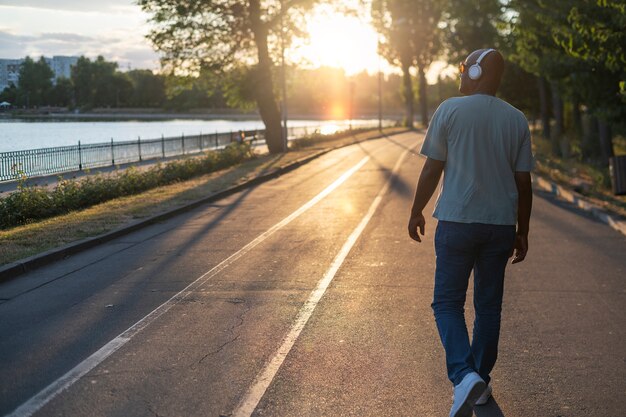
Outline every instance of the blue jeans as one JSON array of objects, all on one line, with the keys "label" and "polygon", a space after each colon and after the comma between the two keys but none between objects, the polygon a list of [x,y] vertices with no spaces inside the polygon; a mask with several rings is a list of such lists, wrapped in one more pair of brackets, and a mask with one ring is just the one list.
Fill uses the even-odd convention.
[{"label": "blue jeans", "polygon": [[[515,226],[439,221],[435,236],[436,264],[434,299],[432,305],[439,334],[446,353],[448,377],[454,385],[459,384],[466,374],[475,371],[489,384],[490,374],[496,362],[500,327],[505,268],[515,241]],[[474,272],[474,301],[475,317],[472,343],[470,344],[464,314],[464,307],[469,278],[472,268]]]}]

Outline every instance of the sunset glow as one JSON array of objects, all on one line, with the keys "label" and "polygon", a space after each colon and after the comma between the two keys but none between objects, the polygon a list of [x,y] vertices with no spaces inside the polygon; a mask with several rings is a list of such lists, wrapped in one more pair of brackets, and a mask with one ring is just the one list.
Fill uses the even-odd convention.
[{"label": "sunset glow", "polygon": [[353,16],[348,16],[334,11],[328,6],[319,6],[308,21],[307,28],[309,39],[295,42],[290,51],[290,55],[294,61],[310,67],[329,66],[343,68],[348,76],[365,70],[371,73],[378,71],[378,60],[377,47],[378,39],[375,31],[364,19]]}]

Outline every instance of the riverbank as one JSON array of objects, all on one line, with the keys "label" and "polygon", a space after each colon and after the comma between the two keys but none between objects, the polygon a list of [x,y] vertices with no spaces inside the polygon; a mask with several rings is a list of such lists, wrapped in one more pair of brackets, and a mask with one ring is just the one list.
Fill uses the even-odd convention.
[{"label": "riverbank", "polygon": [[[76,112],[61,108],[44,108],[36,110],[4,112],[0,114],[0,119],[23,119],[52,121],[56,120],[69,121],[127,121],[138,120],[153,121],[176,120],[223,120],[246,121],[260,121],[261,117],[257,111],[245,112],[229,109],[195,109],[183,112],[165,111],[161,109],[145,109],[141,108],[115,109],[98,108],[84,112]],[[331,120],[327,113],[293,113],[289,115],[290,119],[321,121]],[[373,119],[378,119],[378,112],[363,112],[354,116],[354,120]],[[402,114],[393,112],[382,117],[387,120],[402,120]]]}]

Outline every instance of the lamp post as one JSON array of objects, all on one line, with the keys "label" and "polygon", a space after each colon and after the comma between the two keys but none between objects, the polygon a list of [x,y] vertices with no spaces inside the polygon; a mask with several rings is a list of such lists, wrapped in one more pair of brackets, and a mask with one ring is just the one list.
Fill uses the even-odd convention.
[{"label": "lamp post", "polygon": [[287,102],[286,79],[285,52],[284,34],[283,13],[283,0],[280,0],[280,28],[281,50],[281,64],[282,68],[281,72],[282,96],[281,104],[282,124],[283,151],[288,152],[288,130],[287,123],[288,117]]},{"label": "lamp post", "polygon": [[[379,49],[378,58],[378,128],[381,133],[382,131],[382,114],[383,110],[382,105],[382,58],[380,54],[381,44],[381,35],[379,31],[378,36],[378,51]],[[379,12],[382,20],[383,10],[383,3],[381,0],[379,3]]]},{"label": "lamp post", "polygon": [[354,109],[354,105],[355,99],[354,101],[355,89],[355,82],[354,80],[350,80],[349,85],[349,130],[352,131],[353,127],[353,122],[355,115]]}]

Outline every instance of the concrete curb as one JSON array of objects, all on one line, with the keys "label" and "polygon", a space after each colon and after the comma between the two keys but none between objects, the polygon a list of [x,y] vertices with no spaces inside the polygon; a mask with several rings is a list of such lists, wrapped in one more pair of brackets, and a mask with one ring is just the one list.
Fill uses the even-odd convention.
[{"label": "concrete curb", "polygon": [[589,201],[585,197],[554,182],[548,180],[533,173],[533,184],[538,188],[557,196],[583,210],[590,213],[599,220],[619,232],[626,236],[626,221],[618,215],[610,212],[603,208]]},{"label": "concrete curb", "polygon": [[[0,267],[0,284],[7,281],[46,265],[122,236],[156,223],[170,218],[205,204],[217,201],[247,188],[261,184],[291,171],[329,152],[351,145],[388,136],[389,135],[381,134],[376,136],[322,150],[294,161],[287,165],[251,179],[240,184],[212,194],[208,196],[172,210],[141,220],[136,221],[122,227],[98,236],[87,238],[10,263]],[[406,133],[406,131],[392,133],[390,136]]]}]

